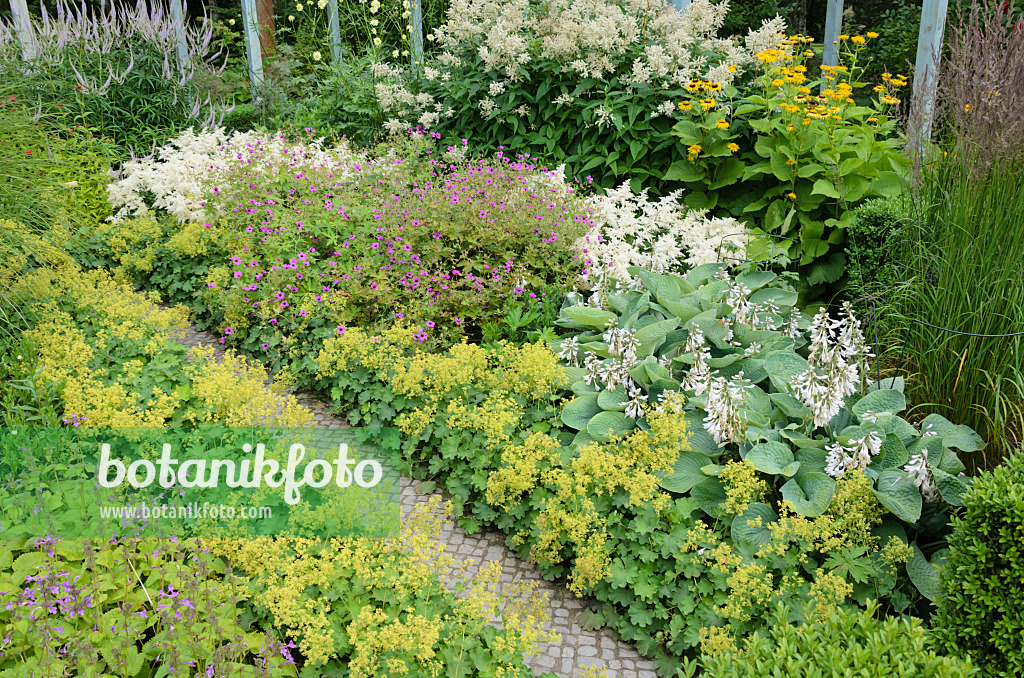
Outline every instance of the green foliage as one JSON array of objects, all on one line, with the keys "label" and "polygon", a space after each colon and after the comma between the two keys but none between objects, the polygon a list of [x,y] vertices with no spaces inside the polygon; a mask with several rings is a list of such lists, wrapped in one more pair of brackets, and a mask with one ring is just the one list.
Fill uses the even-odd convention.
[{"label": "green foliage", "polygon": [[18,427],[31,426],[35,427],[58,426],[63,412],[60,393],[64,385],[62,381],[49,381],[43,378],[38,364],[37,347],[34,342],[23,336],[16,337],[0,333],[0,410],[2,417],[0,424],[6,427]]},{"label": "green foliage", "polygon": [[929,634],[918,619],[910,618],[875,619],[876,605],[863,610],[836,609],[823,621],[800,625],[791,624],[786,609],[779,609],[767,631],[753,635],[742,642],[739,649],[703,657],[704,671],[701,675],[711,678],[772,678],[776,676],[802,676],[806,678],[837,678],[854,675],[870,678],[966,678],[977,674],[979,669],[968,660],[939,655],[929,647]]},{"label": "green foliage", "polygon": [[296,676],[295,666],[287,662],[287,648],[271,633],[262,632],[238,615],[243,592],[219,559],[212,558],[195,543],[158,541],[126,537],[105,542],[43,538],[0,540],[0,619],[6,630],[5,651],[0,660],[0,671],[6,676],[123,675],[156,677],[168,675],[175,663],[190,664],[196,675],[203,675],[208,667],[229,668],[235,675],[256,677],[261,665],[282,676]]},{"label": "green foliage", "polygon": [[[898,256],[897,278],[879,306],[879,323],[888,358],[913,355],[913,361],[898,366],[908,372],[907,391],[913,402],[933,403],[938,412],[976,429],[988,443],[987,451],[968,455],[965,459],[972,468],[992,468],[1007,451],[1019,443],[1024,429],[1024,334],[1024,292],[1020,283],[1024,276],[1024,187],[1019,179],[1024,167],[1018,159],[990,162],[973,151],[953,151],[942,157],[937,150],[923,169],[920,185],[915,193],[910,216],[893,250]],[[948,333],[927,325],[952,329]]]},{"label": "green foliage", "polygon": [[964,497],[964,511],[952,519],[953,531],[949,538],[949,555],[941,574],[941,590],[934,630],[949,651],[968,655],[981,665],[986,676],[1016,676],[1024,672],[1024,625],[1020,611],[1024,602],[1024,566],[1019,549],[1019,536],[1024,526],[1024,453],[1016,451],[992,471],[978,476]]},{"label": "green foliage", "polygon": [[854,297],[870,291],[875,283],[887,283],[898,275],[894,262],[898,261],[898,253],[894,250],[899,240],[898,233],[908,216],[908,206],[897,200],[876,199],[865,202],[855,210],[855,216],[847,230],[847,240],[845,248],[847,281],[846,286],[848,296]]},{"label": "green foliage", "polygon": [[685,159],[676,161],[664,176],[684,182],[690,190],[686,204],[696,208],[716,208],[746,219],[765,232],[798,239],[790,247],[789,256],[810,267],[806,279],[810,286],[834,283],[843,275],[845,260],[840,247],[857,205],[871,196],[892,197],[902,192],[907,169],[896,132],[896,118],[888,114],[898,99],[892,95],[905,81],[894,77],[876,88],[880,93],[870,106],[855,105],[852,89],[861,87],[863,44],[842,43],[839,69],[824,71],[821,78],[808,77],[806,40],[796,37],[789,40],[790,58],[780,50],[767,50],[758,55],[764,70],[743,90],[727,85],[724,91],[732,106],[727,112],[718,108],[713,83],[696,82],[680,105],[688,113],[671,131],[688,151]]}]

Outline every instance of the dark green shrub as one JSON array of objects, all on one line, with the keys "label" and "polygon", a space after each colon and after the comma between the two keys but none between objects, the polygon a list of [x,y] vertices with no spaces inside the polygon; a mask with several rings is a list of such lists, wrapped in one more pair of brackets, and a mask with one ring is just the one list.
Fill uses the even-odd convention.
[{"label": "dark green shrub", "polygon": [[1018,449],[1001,465],[979,477],[972,485],[964,500],[964,515],[952,518],[953,532],[949,541],[949,556],[942,574],[943,595],[940,599],[936,621],[936,634],[949,649],[969,654],[981,665],[988,676],[1019,676],[1024,674],[1024,569],[1020,537],[1024,524],[1024,453]]},{"label": "dark green shrub", "polygon": [[977,674],[977,668],[968,660],[938,655],[928,648],[928,633],[919,620],[912,618],[878,620],[873,617],[874,606],[866,610],[848,611],[835,609],[825,621],[799,626],[788,623],[785,610],[780,610],[767,636],[758,633],[748,638],[740,652],[722,652],[704,658],[705,678],[772,678],[784,676],[799,676],[803,678],[836,678],[854,675],[865,678],[899,677],[916,678],[958,678]]},{"label": "dark green shrub", "polygon": [[892,249],[894,237],[907,218],[907,214],[900,200],[877,199],[868,201],[856,209],[855,217],[848,228],[845,250],[847,265],[847,287],[852,297],[861,294],[866,286],[890,280],[894,262]]}]

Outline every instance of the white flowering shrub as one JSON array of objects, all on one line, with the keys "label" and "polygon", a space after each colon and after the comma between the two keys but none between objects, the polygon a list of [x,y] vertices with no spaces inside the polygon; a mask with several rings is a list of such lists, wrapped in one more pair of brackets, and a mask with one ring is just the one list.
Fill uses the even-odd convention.
[{"label": "white flowering shrub", "polygon": [[571,297],[563,307],[558,324],[574,331],[551,345],[565,364],[576,397],[564,409],[561,421],[576,431],[574,446],[626,435],[637,427],[644,428],[647,409],[684,408],[691,427],[690,451],[684,452],[662,486],[670,491],[691,494],[709,515],[721,518],[726,493],[717,471],[730,458],[744,461],[769,478],[775,510],[786,502],[799,514],[815,518],[830,508],[837,479],[851,472],[869,477],[876,500],[890,513],[911,526],[921,521],[925,504],[959,504],[966,487],[956,449],[969,453],[984,446],[978,434],[932,413],[918,427],[899,416],[907,407],[900,379],[868,383],[870,351],[860,323],[847,303],[836,318],[823,309],[811,317],[797,309],[791,274],[778,275],[744,266],[735,277],[717,263],[699,265],[683,276],[655,273],[631,266],[626,271],[639,282],[635,289],[606,293],[602,304],[595,293],[586,305],[582,296]]},{"label": "white flowering shrub", "polygon": [[427,37],[438,45],[437,55],[415,71],[384,63],[374,67],[377,95],[391,132],[419,125],[455,139],[467,137],[477,144],[486,143],[567,163],[571,175],[593,174],[597,184],[607,189],[628,179],[637,191],[641,182],[660,192],[664,170],[684,156],[669,131],[675,122],[670,115],[695,79],[716,84],[718,96],[725,98],[727,88],[754,72],[755,53],[781,44],[785,23],[774,19],[739,42],[716,37],[729,3],[695,0],[682,14],[664,0],[631,3],[624,0],[510,0],[456,0],[450,4],[447,22]]},{"label": "white flowering shrub", "polygon": [[681,191],[655,200],[648,199],[646,189],[635,195],[627,182],[590,199],[592,229],[575,243],[576,250],[583,256],[587,268],[581,277],[581,284],[595,294],[604,294],[618,283],[629,288],[640,284],[640,279],[629,272],[629,267],[637,267],[656,273],[682,273],[689,268],[718,261],[724,256],[736,259],[745,258],[746,228],[734,218],[719,218],[708,216],[706,210],[689,210],[681,200]]},{"label": "white flowering shrub", "polygon": [[242,197],[245,186],[251,183],[246,177],[262,185],[279,178],[292,179],[314,173],[339,182],[358,173],[367,164],[367,158],[342,146],[326,147],[322,140],[290,140],[283,135],[256,131],[227,133],[222,127],[206,132],[186,131],[149,157],[125,162],[115,182],[108,184],[108,199],[115,213],[111,220],[120,221],[129,216],[142,216],[153,210],[164,210],[181,222],[209,220],[229,210],[250,209]]}]

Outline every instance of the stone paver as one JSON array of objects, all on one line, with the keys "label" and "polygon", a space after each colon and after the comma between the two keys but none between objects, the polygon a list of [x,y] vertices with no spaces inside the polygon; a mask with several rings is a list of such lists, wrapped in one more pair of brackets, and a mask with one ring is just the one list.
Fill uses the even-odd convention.
[{"label": "stone paver", "polygon": [[[504,534],[488,530],[469,535],[456,524],[446,522],[440,536],[446,550],[459,563],[468,559],[474,562],[466,568],[467,574],[473,574],[487,561],[500,560],[503,570],[500,585],[525,579],[539,582],[539,590],[547,597],[551,622],[546,626],[561,635],[561,643],[542,648],[537,655],[525,659],[535,673],[552,672],[563,678],[577,678],[582,668],[595,665],[605,667],[608,675],[623,678],[656,678],[654,663],[641,656],[632,645],[617,639],[606,629],[594,631],[583,629],[578,616],[588,607],[588,601],[579,598],[560,585],[544,580],[535,566],[518,558],[505,544]],[[296,393],[297,400],[314,413],[315,426],[347,426],[347,421],[329,412],[329,404],[318,394]],[[217,354],[221,353],[218,340],[214,335],[189,328],[172,333],[177,340],[188,347],[206,346],[214,348]],[[403,514],[407,514],[417,503],[428,501],[431,495],[417,491],[418,482],[402,477],[401,498]]]}]

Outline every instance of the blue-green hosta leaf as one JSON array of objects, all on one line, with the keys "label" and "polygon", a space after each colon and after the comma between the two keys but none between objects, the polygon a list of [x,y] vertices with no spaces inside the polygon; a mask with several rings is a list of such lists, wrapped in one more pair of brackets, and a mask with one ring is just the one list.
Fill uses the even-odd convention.
[{"label": "blue-green hosta leaf", "polygon": [[698,287],[712,278],[724,264],[713,262],[699,265],[689,270],[684,278],[692,284]]},{"label": "blue-green hosta leaf", "polygon": [[782,411],[788,417],[801,420],[812,416],[812,411],[795,397],[787,393],[771,393],[767,395]]},{"label": "blue-green hosta leaf", "polygon": [[578,395],[566,405],[561,414],[561,421],[569,427],[576,430],[585,430],[591,419],[602,411],[598,401],[598,394],[588,394]]},{"label": "blue-green hosta leaf", "polygon": [[588,370],[579,367],[563,366],[563,369],[568,383],[574,383],[583,380],[588,373]]},{"label": "blue-green hosta leaf", "polygon": [[797,304],[798,296],[796,292],[775,288],[765,288],[756,291],[750,296],[749,301],[754,303],[765,304],[771,300],[779,310],[784,312]]},{"label": "blue-green hosta leaf", "polygon": [[774,272],[755,270],[741,275],[736,278],[737,282],[742,284],[752,291],[758,290],[773,281],[778,277]]},{"label": "blue-green hosta leaf", "polygon": [[852,406],[852,410],[860,419],[867,412],[899,414],[907,407],[906,399],[903,393],[893,389],[881,389],[869,392]]},{"label": "blue-green hosta leaf", "polygon": [[896,470],[889,469],[881,472],[878,477],[874,494],[886,509],[905,522],[913,524],[920,519],[922,507],[922,496],[918,489],[906,474]]},{"label": "blue-green hosta leaf", "polygon": [[598,392],[595,386],[586,384],[586,382],[581,380],[574,383],[571,388],[572,392],[577,395],[594,394]]},{"label": "blue-green hosta leaf", "polygon": [[709,477],[694,486],[691,491],[691,496],[696,499],[702,510],[713,518],[719,518],[723,516],[721,505],[726,499],[726,493],[721,481],[717,478],[713,477]]},{"label": "blue-green hosta leaf", "polygon": [[922,436],[914,440],[907,447],[907,451],[908,459],[913,458],[925,450],[930,464],[935,465],[941,460],[943,448],[942,441],[938,436]]},{"label": "blue-green hosta leaf", "polygon": [[663,304],[663,300],[678,300],[682,294],[679,286],[672,276],[653,273],[646,270],[641,269],[636,272],[643,284],[644,289],[648,291],[658,302]]},{"label": "blue-green hosta leaf", "polygon": [[929,414],[921,424],[922,431],[929,430],[933,431],[942,437],[944,446],[958,449],[965,452],[971,452],[978,451],[984,448],[985,442],[974,430],[967,426],[954,424],[938,414]]},{"label": "blue-green hosta leaf", "polygon": [[919,433],[911,424],[901,417],[895,416],[886,420],[884,428],[885,432],[895,434],[905,446],[910,444],[919,437]]},{"label": "blue-green hosta leaf", "polygon": [[795,461],[793,453],[789,446],[780,442],[769,442],[756,445],[745,455],[745,460],[761,472],[776,475],[783,475],[787,477],[794,475],[801,465]]},{"label": "blue-green hosta leaf", "polygon": [[644,369],[648,376],[652,384],[662,379],[671,379],[671,372],[666,368],[659,364],[653,356],[649,356],[643,363]]},{"label": "blue-green hosta leaf", "polygon": [[772,402],[767,394],[759,387],[755,385],[745,391],[745,403],[747,407],[767,417],[771,414],[772,408]]},{"label": "blue-green hosta leaf", "polygon": [[888,433],[883,442],[882,452],[879,456],[879,467],[883,469],[890,469],[903,466],[909,461],[909,457],[906,446],[902,442],[896,434]]},{"label": "blue-green hosta leaf", "polygon": [[693,487],[704,480],[707,476],[701,471],[702,467],[712,464],[711,458],[701,452],[693,451],[682,451],[676,461],[671,473],[664,476],[660,482],[660,486],[669,491],[682,494],[688,493]]},{"label": "blue-green hosta leaf", "polygon": [[895,377],[887,377],[877,382],[873,382],[868,385],[866,392],[870,392],[882,389],[893,389],[901,392],[901,393],[905,392],[905,379],[901,376]]},{"label": "blue-green hosta leaf", "polygon": [[615,391],[603,390],[598,394],[598,404],[602,410],[607,410],[624,411],[629,400],[624,391],[624,388],[620,386]]},{"label": "blue-green hosta leaf", "polygon": [[759,545],[766,543],[770,540],[771,536],[769,525],[778,521],[778,516],[770,507],[762,503],[750,503],[745,511],[734,518],[731,527],[731,535],[735,543],[744,542]]},{"label": "blue-green hosta leaf", "polygon": [[580,430],[575,436],[570,443],[570,447],[575,448],[586,445],[599,442],[592,437],[586,430]]},{"label": "blue-green hosta leaf", "polygon": [[602,442],[606,442],[613,436],[621,439],[636,427],[636,422],[632,419],[626,417],[623,413],[615,411],[602,411],[589,420],[586,431],[594,438]]},{"label": "blue-green hosta leaf", "polygon": [[735,353],[716,358],[711,358],[707,360],[707,364],[713,370],[725,367],[737,361],[742,359],[742,354]]},{"label": "blue-green hosta leaf", "polygon": [[765,368],[772,383],[776,390],[785,393],[791,393],[791,382],[794,377],[807,371],[808,367],[807,361],[796,353],[788,352],[776,352],[768,354],[765,358]]},{"label": "blue-green hosta leaf", "polygon": [[798,514],[810,517],[816,517],[822,514],[830,504],[835,490],[835,480],[823,473],[806,473],[799,481],[793,477],[783,485],[781,489],[782,497],[791,503]]},{"label": "blue-green hosta leaf", "polygon": [[718,456],[723,451],[715,442],[713,437],[705,430],[703,421],[707,414],[702,410],[694,410],[686,412],[685,419],[687,423],[689,440],[688,441],[691,449],[713,456]]},{"label": "blue-green hosta leaf", "polygon": [[820,449],[825,447],[830,441],[826,439],[814,439],[808,438],[801,430],[794,430],[782,429],[780,432],[781,437],[792,442],[796,446],[800,448],[816,448]]},{"label": "blue-green hosta leaf", "polygon": [[951,475],[957,475],[964,471],[966,467],[952,449],[944,446],[938,462],[936,466],[943,471]]},{"label": "blue-green hosta leaf", "polygon": [[596,329],[603,329],[609,321],[613,322],[617,321],[618,317],[614,312],[583,306],[577,306],[562,310],[564,314],[576,322],[588,327]]},{"label": "blue-green hosta leaf", "polygon": [[667,310],[678,318],[681,323],[685,323],[700,313],[701,309],[695,304],[691,303],[685,299],[678,301],[668,300],[666,299],[663,305]]},{"label": "blue-green hosta leaf", "polygon": [[826,461],[827,457],[826,453],[820,449],[807,447],[803,447],[794,450],[794,458],[800,465],[799,469],[794,477],[799,481],[808,473],[824,473],[825,469],[827,465]]},{"label": "blue-green hosta leaf", "polygon": [[911,581],[921,594],[930,601],[935,602],[941,594],[941,584],[939,570],[934,563],[930,563],[916,544],[912,545],[913,553],[906,565],[907,573]]},{"label": "blue-green hosta leaf", "polygon": [[937,468],[932,467],[931,471],[940,494],[945,501],[951,505],[956,506],[963,506],[963,498],[969,488],[963,479]]}]

